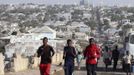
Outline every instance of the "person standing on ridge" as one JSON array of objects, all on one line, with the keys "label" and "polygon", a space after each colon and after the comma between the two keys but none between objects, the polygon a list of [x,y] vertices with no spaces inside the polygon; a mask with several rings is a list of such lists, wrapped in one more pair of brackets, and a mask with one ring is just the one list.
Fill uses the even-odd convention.
[{"label": "person standing on ridge", "polygon": [[119,53],[120,54],[118,50],[118,46],[116,45],[114,50],[112,52],[112,58],[114,62],[113,66],[113,70],[116,70],[117,68],[116,69],[119,57]]},{"label": "person standing on ridge", "polygon": [[109,50],[108,46],[105,46],[104,52],[103,55],[103,60],[105,64],[105,70],[107,71],[109,65],[111,65],[111,59],[112,55]]}]

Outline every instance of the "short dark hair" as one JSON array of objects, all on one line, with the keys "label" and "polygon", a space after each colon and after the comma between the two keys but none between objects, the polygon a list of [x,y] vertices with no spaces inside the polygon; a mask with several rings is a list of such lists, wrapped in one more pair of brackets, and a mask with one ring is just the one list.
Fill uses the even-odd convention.
[{"label": "short dark hair", "polygon": [[81,54],[80,50],[79,52],[78,50],[78,54]]},{"label": "short dark hair", "polygon": [[115,45],[115,48],[118,49],[118,45]]},{"label": "short dark hair", "polygon": [[90,44],[93,40],[94,42],[94,38],[90,38],[89,41]]},{"label": "short dark hair", "polygon": [[49,38],[45,37],[44,36],[43,41],[48,40],[48,39]]},{"label": "short dark hair", "polygon": [[67,43],[69,46],[69,42],[73,41],[70,39],[69,40],[68,38]]}]

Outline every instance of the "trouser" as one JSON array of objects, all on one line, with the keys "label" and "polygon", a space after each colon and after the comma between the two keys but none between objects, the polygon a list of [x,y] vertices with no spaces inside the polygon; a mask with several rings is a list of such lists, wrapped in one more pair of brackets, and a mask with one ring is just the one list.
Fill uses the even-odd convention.
[{"label": "trouser", "polygon": [[72,75],[74,70],[74,63],[65,63],[64,67],[65,75]]},{"label": "trouser", "polygon": [[40,75],[50,75],[50,70],[51,64],[40,64]]},{"label": "trouser", "polygon": [[113,71],[114,70],[116,70],[117,64],[118,63],[118,59],[114,59]]},{"label": "trouser", "polygon": [[127,75],[131,74],[131,64],[125,64],[125,70]]},{"label": "trouser", "polygon": [[88,75],[96,75],[96,64],[86,64],[87,74]]}]

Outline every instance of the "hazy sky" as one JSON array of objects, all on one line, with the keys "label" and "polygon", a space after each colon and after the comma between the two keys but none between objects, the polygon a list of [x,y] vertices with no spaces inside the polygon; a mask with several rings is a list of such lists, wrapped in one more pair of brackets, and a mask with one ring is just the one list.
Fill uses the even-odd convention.
[{"label": "hazy sky", "polygon": [[[0,0],[0,4],[12,4],[25,3],[29,3],[42,4],[59,4],[57,3],[62,4],[79,4],[80,0]],[[107,5],[133,5],[134,7],[134,0],[89,0],[89,3],[92,4],[96,5],[100,4]]]}]

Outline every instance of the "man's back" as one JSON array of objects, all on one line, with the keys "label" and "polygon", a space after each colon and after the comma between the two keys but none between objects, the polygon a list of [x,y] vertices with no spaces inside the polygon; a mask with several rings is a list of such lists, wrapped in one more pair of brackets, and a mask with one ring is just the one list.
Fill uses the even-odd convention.
[{"label": "man's back", "polygon": [[113,60],[114,59],[118,59],[119,57],[119,51],[117,50],[113,50],[112,55]]}]

